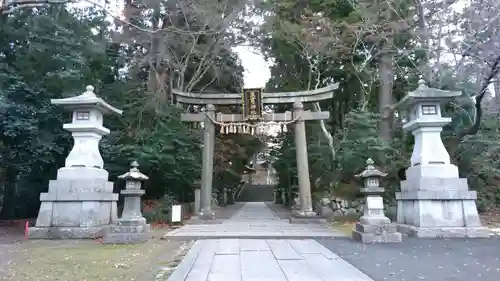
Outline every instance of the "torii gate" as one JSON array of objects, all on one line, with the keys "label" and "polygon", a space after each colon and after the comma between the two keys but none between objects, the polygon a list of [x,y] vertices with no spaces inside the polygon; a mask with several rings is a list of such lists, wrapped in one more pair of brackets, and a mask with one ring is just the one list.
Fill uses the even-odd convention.
[{"label": "torii gate", "polygon": [[[338,89],[338,83],[318,89],[307,91],[268,93],[262,93],[260,89],[246,89],[242,93],[189,93],[176,90],[172,91],[178,103],[194,105],[205,105],[205,112],[197,113],[182,113],[181,120],[187,122],[204,122],[204,136],[200,207],[199,218],[203,220],[214,220],[214,213],[211,208],[213,176],[213,167],[215,132],[215,124],[220,125],[223,132],[228,133],[254,133],[262,129],[264,123],[279,125],[295,123],[294,131],[295,135],[300,204],[300,210],[296,211],[295,215],[301,217],[315,217],[316,213],[312,210],[312,203],[307,152],[305,121],[316,120],[325,120],[330,118],[330,113],[326,111],[316,112],[304,111],[304,103],[320,101],[333,98],[334,90]],[[262,109],[264,104],[289,104],[293,104],[293,112],[288,111],[284,113],[263,113]],[[243,105],[243,114],[224,114],[215,112],[215,105]],[[251,120],[258,123],[247,123]]]}]

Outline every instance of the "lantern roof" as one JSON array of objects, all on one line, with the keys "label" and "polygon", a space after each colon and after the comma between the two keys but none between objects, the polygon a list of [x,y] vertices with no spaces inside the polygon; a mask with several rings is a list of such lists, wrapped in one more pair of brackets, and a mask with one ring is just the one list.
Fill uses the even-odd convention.
[{"label": "lantern roof", "polygon": [[374,165],[374,161],[370,158],[366,160],[366,166],[365,170],[355,176],[355,177],[362,178],[379,177],[379,178],[387,176],[387,173],[382,172],[377,169]]},{"label": "lantern roof", "polygon": [[94,93],[94,87],[90,85],[86,87],[86,91],[80,95],[68,98],[58,99],[51,99],[51,103],[57,105],[61,105],[65,108],[71,110],[79,109],[83,107],[88,108],[94,108],[100,111],[104,114],[108,114],[113,113],[122,115],[123,111],[112,106],[99,97]]},{"label": "lantern roof", "polygon": [[126,173],[122,175],[118,176],[118,178],[125,180],[129,180],[142,181],[147,180],[150,178],[140,172],[138,168],[140,166],[139,165],[136,160],[131,163],[131,167],[133,167]]},{"label": "lantern roof", "polygon": [[455,97],[461,96],[461,91],[453,91],[443,90],[435,88],[430,88],[426,85],[424,80],[420,79],[418,83],[418,88],[410,92],[397,103],[395,107],[404,109],[416,103],[429,101],[440,102],[444,102],[452,99]]}]

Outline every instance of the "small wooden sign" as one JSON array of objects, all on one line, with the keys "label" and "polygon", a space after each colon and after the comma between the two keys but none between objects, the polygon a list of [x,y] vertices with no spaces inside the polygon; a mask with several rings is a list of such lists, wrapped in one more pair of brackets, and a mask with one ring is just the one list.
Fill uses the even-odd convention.
[{"label": "small wooden sign", "polygon": [[172,207],[171,216],[172,214],[171,221],[173,223],[180,223],[182,220],[182,215],[181,217],[182,210],[182,206],[180,205],[173,205]]},{"label": "small wooden sign", "polygon": [[262,102],[262,88],[250,88],[245,90],[244,88],[242,98],[243,116],[244,120],[253,121],[257,121],[262,120],[263,105]]}]

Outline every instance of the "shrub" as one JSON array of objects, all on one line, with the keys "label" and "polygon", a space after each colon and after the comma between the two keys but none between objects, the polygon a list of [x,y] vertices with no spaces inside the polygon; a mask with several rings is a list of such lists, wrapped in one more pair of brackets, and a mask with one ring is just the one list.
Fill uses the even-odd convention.
[{"label": "shrub", "polygon": [[172,205],[176,202],[172,195],[165,195],[164,197],[158,200],[144,200],[142,210],[143,208],[143,215],[146,219],[148,223],[154,224],[171,223],[171,213]]}]

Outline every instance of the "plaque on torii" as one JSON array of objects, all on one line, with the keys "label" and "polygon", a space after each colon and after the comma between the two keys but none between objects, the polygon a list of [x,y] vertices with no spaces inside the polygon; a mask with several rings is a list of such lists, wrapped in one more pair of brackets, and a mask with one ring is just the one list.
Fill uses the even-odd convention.
[{"label": "plaque on torii", "polygon": [[242,107],[243,119],[246,121],[261,121],[262,119],[263,106],[262,101],[262,89],[258,88],[252,88],[248,89],[243,89],[242,100]]},{"label": "plaque on torii", "polygon": [[[296,152],[299,187],[300,208],[295,215],[306,218],[317,217],[312,208],[312,203],[307,152],[305,121],[330,119],[330,111],[313,112],[309,110],[304,110],[304,103],[317,102],[332,98],[335,90],[339,87],[337,83],[325,87],[307,91],[268,93],[264,92],[260,89],[244,89],[243,94],[233,93],[190,93],[173,89],[172,91],[178,103],[185,104],[206,106],[205,112],[193,113],[182,113],[181,120],[187,122],[203,122],[204,137],[200,208],[199,219],[215,219],[211,206],[212,198],[213,164],[215,136],[215,125],[220,125],[222,133],[242,133],[259,134],[266,125],[282,125],[294,124],[294,133],[296,145]],[[262,111],[265,104],[293,104],[293,112],[289,111],[281,113],[267,113]],[[237,114],[215,113],[215,105],[242,105],[244,112]]]}]

